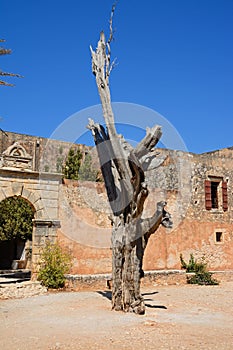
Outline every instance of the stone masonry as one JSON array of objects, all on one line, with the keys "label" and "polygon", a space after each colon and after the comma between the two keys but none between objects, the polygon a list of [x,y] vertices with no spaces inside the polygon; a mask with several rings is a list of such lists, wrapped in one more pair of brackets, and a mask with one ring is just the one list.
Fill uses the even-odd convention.
[{"label": "stone masonry", "polygon": [[[233,150],[231,148],[199,155],[177,151],[159,150],[161,154],[165,159],[161,167],[147,173],[150,194],[146,203],[146,215],[152,214],[157,201],[164,199],[167,201],[167,208],[171,214],[174,222],[172,230],[162,227],[151,237],[145,253],[144,270],[165,270],[180,269],[180,253],[187,261],[192,252],[197,259],[204,259],[212,270],[233,270],[232,252],[233,244],[233,205],[232,201],[233,165]],[[99,184],[94,184],[82,182],[67,181],[60,191],[60,197],[59,216],[61,220],[61,229],[59,229],[59,241],[70,250],[74,256],[73,273],[83,274],[94,273],[107,273],[111,271],[111,229],[108,218],[110,212],[104,188]],[[212,180],[218,184],[218,208],[206,209],[205,180]],[[227,210],[223,209],[222,193],[221,184],[227,182]]]},{"label": "stone masonry", "polygon": [[[1,134],[0,184],[0,200],[13,196],[21,196],[31,203],[35,210],[33,241],[33,260],[35,269],[40,256],[40,250],[47,238],[53,241],[58,239],[61,245],[68,249],[73,259],[72,274],[95,274],[111,272],[111,226],[108,218],[110,211],[103,183],[95,183],[84,181],[62,181],[61,169],[70,148],[72,144],[64,142],[31,136],[12,133]],[[173,221],[173,229],[167,229],[161,226],[151,238],[145,253],[144,270],[169,270],[180,269],[180,253],[187,261],[192,252],[196,258],[205,259],[212,270],[233,270],[233,260],[232,256],[233,242],[233,148],[224,149],[202,154],[195,154],[163,149],[159,149],[161,161],[161,165],[155,169],[148,171],[146,175],[150,193],[145,204],[146,208],[145,216],[152,214],[157,202],[161,200],[167,200],[167,210],[171,213]],[[91,150],[85,146],[80,146],[85,154]]]}]

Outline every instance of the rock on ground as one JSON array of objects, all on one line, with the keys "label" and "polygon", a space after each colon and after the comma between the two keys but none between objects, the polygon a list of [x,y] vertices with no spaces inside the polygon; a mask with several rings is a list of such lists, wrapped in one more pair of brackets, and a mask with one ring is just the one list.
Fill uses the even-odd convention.
[{"label": "rock on ground", "polygon": [[37,295],[41,295],[47,293],[47,288],[41,285],[40,282],[34,281],[36,282],[30,281],[24,281],[26,282],[14,283],[0,283],[0,299],[10,299],[21,298],[25,298]]}]

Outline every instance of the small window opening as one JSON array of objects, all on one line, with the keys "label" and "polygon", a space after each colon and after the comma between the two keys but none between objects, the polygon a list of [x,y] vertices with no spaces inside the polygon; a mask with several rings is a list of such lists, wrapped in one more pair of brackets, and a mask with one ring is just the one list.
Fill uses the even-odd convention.
[{"label": "small window opening", "polygon": [[219,182],[217,182],[211,181],[211,196],[212,208],[218,208],[218,188]]},{"label": "small window opening", "polygon": [[223,241],[223,233],[221,232],[215,232],[215,240],[218,244],[219,243]]}]

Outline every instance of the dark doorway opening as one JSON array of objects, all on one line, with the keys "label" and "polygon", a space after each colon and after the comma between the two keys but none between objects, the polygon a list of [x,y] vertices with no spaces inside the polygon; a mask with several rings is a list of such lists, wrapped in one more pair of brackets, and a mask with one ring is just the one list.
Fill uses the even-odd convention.
[{"label": "dark doorway opening", "polygon": [[18,238],[4,241],[0,241],[0,270],[6,270],[22,268],[22,269],[26,268],[27,262],[27,255],[28,253],[26,247],[28,244],[26,246],[26,242]]},{"label": "dark doorway opening", "polygon": [[33,220],[35,212],[34,208],[30,202],[20,196],[12,196],[14,197],[9,197],[0,202],[0,270],[13,270],[29,268],[30,269],[31,256],[32,250],[32,242]]}]

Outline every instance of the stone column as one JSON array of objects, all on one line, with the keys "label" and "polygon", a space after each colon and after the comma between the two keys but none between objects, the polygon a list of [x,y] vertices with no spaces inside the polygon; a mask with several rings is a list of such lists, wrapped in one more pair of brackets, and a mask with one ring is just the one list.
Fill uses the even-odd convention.
[{"label": "stone column", "polygon": [[37,277],[38,269],[38,263],[40,260],[41,253],[43,248],[48,240],[52,243],[55,243],[57,238],[57,229],[60,228],[60,221],[58,220],[34,219],[33,222],[32,246],[32,266],[31,270],[32,278],[34,281]]}]

